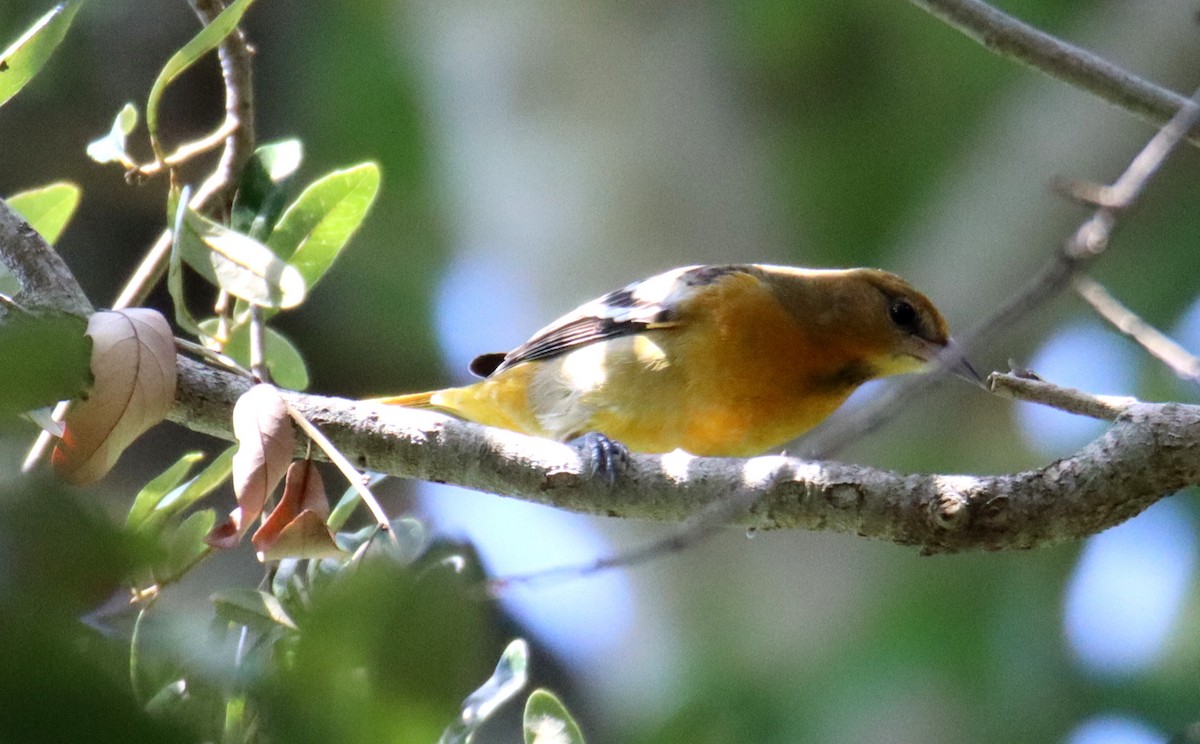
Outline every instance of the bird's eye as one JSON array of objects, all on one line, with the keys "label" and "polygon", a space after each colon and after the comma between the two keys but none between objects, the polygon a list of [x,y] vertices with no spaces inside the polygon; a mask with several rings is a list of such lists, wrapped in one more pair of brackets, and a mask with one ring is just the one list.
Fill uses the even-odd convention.
[{"label": "bird's eye", "polygon": [[898,299],[891,304],[888,311],[890,320],[897,326],[907,330],[911,330],[915,329],[918,321],[917,311],[909,301],[902,299]]}]

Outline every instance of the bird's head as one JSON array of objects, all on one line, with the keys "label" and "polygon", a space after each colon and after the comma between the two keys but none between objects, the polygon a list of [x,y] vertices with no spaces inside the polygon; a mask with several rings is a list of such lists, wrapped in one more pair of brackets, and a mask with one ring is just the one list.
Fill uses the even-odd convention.
[{"label": "bird's head", "polygon": [[862,342],[864,351],[881,376],[917,371],[943,355],[953,373],[974,384],[982,384],[982,379],[950,336],[946,321],[934,304],[923,294],[897,275],[876,269],[851,269],[846,274],[846,289],[853,300],[846,308],[847,324],[855,327],[854,336]]},{"label": "bird's head", "polygon": [[946,321],[931,301],[900,276],[878,269],[860,268],[844,270],[809,270],[772,267],[778,278],[777,290],[787,297],[784,301],[804,327],[815,329],[819,345],[830,353],[847,358],[846,369],[855,370],[860,382],[866,379],[921,370],[944,353],[952,372],[974,384],[982,384],[982,379],[950,337]]}]

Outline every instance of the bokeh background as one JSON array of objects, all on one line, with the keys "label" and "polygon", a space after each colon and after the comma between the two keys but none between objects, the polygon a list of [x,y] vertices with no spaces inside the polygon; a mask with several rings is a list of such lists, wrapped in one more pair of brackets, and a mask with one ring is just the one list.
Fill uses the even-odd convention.
[{"label": "bokeh background", "polygon": [[[462,380],[472,355],[512,347],[553,317],[624,283],[680,264],[732,261],[885,268],[903,274],[937,301],[955,329],[968,329],[1014,292],[1080,221],[1085,210],[1051,193],[1052,177],[1111,180],[1153,132],[1147,125],[1092,97],[991,54],[907,3],[861,0],[593,1],[365,0],[337,4],[259,0],[245,23],[254,45],[259,141],[299,136],[306,146],[306,178],[370,158],[383,166],[384,188],[363,230],[302,309],[279,316],[277,326],[304,352],[316,392],[353,396],[418,390]],[[841,535],[727,532],[703,545],[634,570],[512,591],[501,603],[582,722],[590,741],[793,742],[1165,742],[1200,718],[1200,604],[1195,493],[1184,493],[1087,542],[1022,553],[923,558],[908,549]],[[91,164],[83,152],[126,100],[142,103],[161,64],[197,27],[185,3],[108,0],[86,5],[48,68],[0,113],[0,195],[66,177],[83,186],[82,208],[58,246],[97,306],[107,304],[163,224],[161,183],[128,188],[118,169]],[[1039,467],[1096,436],[1103,426],[1000,400],[951,380],[842,454],[846,460],[911,471],[996,473]],[[1128,217],[1094,274],[1145,318],[1200,352],[1200,155],[1185,147]],[[490,571],[503,574],[578,563],[663,536],[666,527],[572,516],[484,494],[393,481],[386,489],[392,509],[422,515],[433,532],[472,540]],[[1200,396],[1065,295],[975,353],[979,369],[1005,368],[1010,358],[1054,381],[1096,392],[1193,401]],[[1002,8],[1180,92],[1200,85],[1200,32],[1194,2],[1013,0]],[[94,492],[118,516],[137,486],[191,445],[215,451],[222,445],[165,425]],[[220,121],[221,90],[214,63],[201,65],[169,90],[162,118],[170,139],[194,136]],[[211,589],[262,575],[247,550],[219,557],[175,590],[173,601],[200,612]],[[0,3],[0,38],[10,39],[49,7],[30,0]],[[6,433],[0,445],[3,479],[13,478],[29,432]]]}]

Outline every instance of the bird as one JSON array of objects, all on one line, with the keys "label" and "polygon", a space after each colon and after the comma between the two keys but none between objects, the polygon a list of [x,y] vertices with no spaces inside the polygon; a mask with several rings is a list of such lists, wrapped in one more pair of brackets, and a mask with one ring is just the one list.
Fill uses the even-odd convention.
[{"label": "bird", "polygon": [[918,371],[943,354],[954,373],[979,385],[982,379],[950,337],[944,317],[926,296],[896,274],[874,268],[814,269],[764,264],[682,266],[631,284],[585,304],[537,331],[527,342],[508,352],[483,354],[470,363],[470,371],[483,379],[466,386],[373,399],[375,403],[436,410],[465,420],[565,442],[590,437],[602,460],[609,445],[618,444],[632,452],[655,454],[681,450],[696,456],[750,457],[781,447],[825,420],[863,383],[882,376]]}]

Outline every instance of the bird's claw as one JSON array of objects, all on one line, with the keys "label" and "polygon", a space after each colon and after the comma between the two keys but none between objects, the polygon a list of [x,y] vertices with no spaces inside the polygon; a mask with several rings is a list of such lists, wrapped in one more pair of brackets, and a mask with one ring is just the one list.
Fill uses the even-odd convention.
[{"label": "bird's claw", "polygon": [[590,475],[601,478],[610,486],[616,483],[618,477],[630,465],[630,451],[622,444],[599,432],[592,431],[577,438],[571,442],[588,456]]}]

